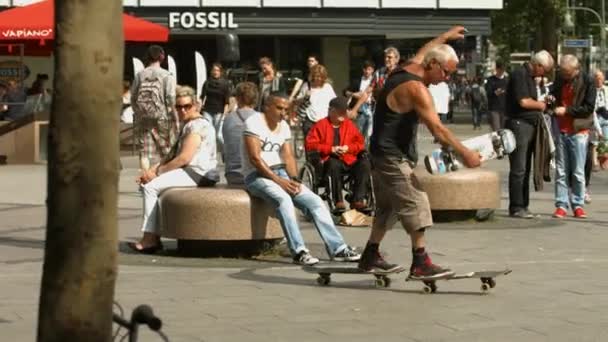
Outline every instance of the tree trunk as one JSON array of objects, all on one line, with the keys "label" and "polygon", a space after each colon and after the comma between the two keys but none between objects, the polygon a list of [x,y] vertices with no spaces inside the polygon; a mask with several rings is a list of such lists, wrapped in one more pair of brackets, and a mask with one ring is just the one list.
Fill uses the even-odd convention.
[{"label": "tree trunk", "polygon": [[541,48],[549,52],[553,57],[556,62],[557,60],[557,43],[558,39],[557,34],[559,16],[557,4],[552,0],[545,0],[541,2],[544,10],[540,22],[540,31],[542,39]]},{"label": "tree trunk", "polygon": [[63,0],[55,2],[55,61],[54,94],[50,123],[48,168],[47,227],[44,263],[40,297],[37,341],[86,341],[90,342],[109,341],[112,335],[112,309],[117,266],[117,205],[119,137],[118,133],[124,45],[122,27],[122,0]]}]

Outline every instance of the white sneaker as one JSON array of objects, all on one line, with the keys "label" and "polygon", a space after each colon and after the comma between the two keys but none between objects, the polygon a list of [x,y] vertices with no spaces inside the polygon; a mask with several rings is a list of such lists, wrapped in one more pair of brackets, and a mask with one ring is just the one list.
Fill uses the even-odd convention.
[{"label": "white sneaker", "polygon": [[586,192],[584,196],[584,203],[587,204],[591,203],[591,197],[589,193],[590,192]]},{"label": "white sneaker", "polygon": [[305,265],[309,265],[307,266],[318,264],[320,260],[314,257],[307,251],[303,251],[298,254],[298,255],[294,256],[293,260],[294,264]]}]

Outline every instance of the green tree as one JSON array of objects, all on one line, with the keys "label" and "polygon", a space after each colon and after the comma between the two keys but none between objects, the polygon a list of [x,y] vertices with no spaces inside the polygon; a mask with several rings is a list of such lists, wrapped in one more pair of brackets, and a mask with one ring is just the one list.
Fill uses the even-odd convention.
[{"label": "green tree", "polygon": [[503,10],[495,11],[491,14],[492,22],[492,42],[499,47],[499,54],[507,60],[509,54],[515,52],[528,52],[532,49],[536,51],[543,49],[547,50],[555,56],[559,33],[564,12],[565,0],[504,0]]},{"label": "green tree", "polygon": [[39,308],[37,342],[77,341],[106,342],[111,339],[112,325],[112,309],[117,268],[117,201],[118,179],[118,126],[124,45],[121,21],[122,0],[64,0],[55,2],[55,61],[54,94],[50,123],[48,168],[47,225],[44,261]]}]

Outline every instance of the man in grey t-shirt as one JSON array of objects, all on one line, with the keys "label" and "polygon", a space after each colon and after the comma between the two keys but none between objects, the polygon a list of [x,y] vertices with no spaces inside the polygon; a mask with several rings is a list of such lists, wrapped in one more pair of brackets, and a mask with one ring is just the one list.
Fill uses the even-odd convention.
[{"label": "man in grey t-shirt", "polygon": [[260,113],[253,109],[257,103],[258,99],[258,90],[256,85],[251,82],[242,82],[237,85],[235,95],[237,103],[237,109],[227,115],[224,121],[222,131],[224,139],[223,153],[225,164],[225,174],[228,184],[232,185],[237,184],[244,184],[244,176],[242,171],[241,158],[241,147],[245,126],[245,122],[250,116]]}]

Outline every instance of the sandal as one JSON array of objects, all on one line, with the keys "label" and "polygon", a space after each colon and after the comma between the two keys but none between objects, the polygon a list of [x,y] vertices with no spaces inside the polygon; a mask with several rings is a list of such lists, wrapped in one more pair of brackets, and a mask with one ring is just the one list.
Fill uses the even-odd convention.
[{"label": "sandal", "polygon": [[127,245],[130,249],[137,253],[144,254],[156,254],[158,251],[163,249],[163,245],[160,242],[156,245],[142,248],[138,248],[137,242],[128,242]]}]

